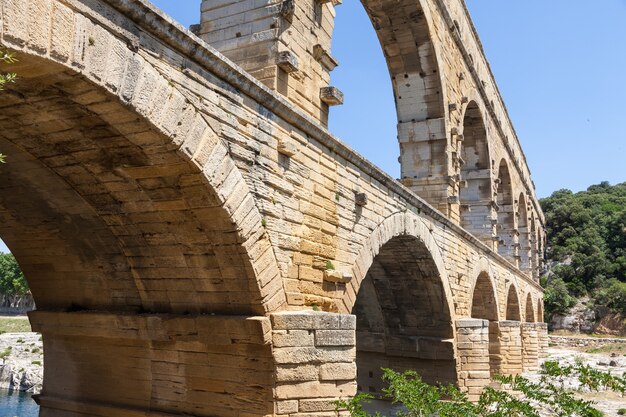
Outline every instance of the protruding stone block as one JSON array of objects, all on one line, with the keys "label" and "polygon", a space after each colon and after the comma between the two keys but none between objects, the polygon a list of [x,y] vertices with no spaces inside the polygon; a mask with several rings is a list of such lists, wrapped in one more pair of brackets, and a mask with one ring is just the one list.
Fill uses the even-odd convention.
[{"label": "protruding stone block", "polygon": [[292,157],[297,153],[297,149],[296,145],[292,142],[288,141],[284,141],[280,140],[277,149],[279,153],[288,157]]},{"label": "protruding stone block", "polygon": [[324,281],[338,283],[347,283],[351,281],[352,280],[352,276],[351,275],[347,273],[334,270],[325,270],[324,273]]},{"label": "protruding stone block", "polygon": [[368,198],[367,194],[363,193],[357,193],[355,196],[355,202],[357,206],[366,206],[368,202]]},{"label": "protruding stone block", "polygon": [[281,9],[281,16],[286,20],[289,22],[292,22],[294,14],[295,14],[295,0],[285,0],[282,2]]},{"label": "protruding stone block", "polygon": [[318,44],[313,47],[313,55],[315,59],[319,62],[325,67],[327,71],[331,71],[339,65],[339,63],[328,51],[324,49],[321,45]]},{"label": "protruding stone block", "polygon": [[290,73],[298,71],[299,67],[298,60],[296,56],[290,51],[283,51],[279,52],[276,60],[277,65],[286,72]]},{"label": "protruding stone block", "polygon": [[324,87],[320,89],[320,99],[325,103],[330,106],[338,105],[342,105],[344,102],[344,95],[339,89],[335,87],[330,86],[328,87]]}]

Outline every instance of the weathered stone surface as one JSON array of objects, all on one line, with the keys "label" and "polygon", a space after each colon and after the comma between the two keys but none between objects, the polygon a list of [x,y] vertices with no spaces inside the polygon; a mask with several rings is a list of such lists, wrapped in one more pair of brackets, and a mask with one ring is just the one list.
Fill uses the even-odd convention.
[{"label": "weathered stone surface", "polygon": [[[39,310],[30,319],[44,335],[46,384],[41,402],[46,416],[88,415],[127,416],[171,413],[213,416],[325,415],[329,401],[356,393],[356,366],[361,389],[378,392],[381,367],[418,369],[428,381],[456,382],[474,399],[496,369],[514,374],[520,366],[532,370],[546,342],[545,327],[533,322],[543,318],[543,293],[536,280],[545,247],[544,223],[524,157],[462,2],[363,2],[378,23],[377,31],[387,54],[398,107],[398,137],[401,144],[402,183],[396,182],[327,132],[328,107],[319,91],[329,85],[329,62],[312,56],[316,45],[329,52],[336,1],[315,4],[203,1],[200,35],[214,47],[201,42],[144,1],[132,0],[0,0],[0,46],[17,51],[19,80],[0,95],[0,150],[13,166],[0,168],[0,234],[24,268]],[[301,69],[288,76],[277,69],[278,44],[290,48]],[[518,334],[509,322],[526,320]],[[343,274],[329,280],[331,265]],[[384,19],[390,6],[398,18]]]}]

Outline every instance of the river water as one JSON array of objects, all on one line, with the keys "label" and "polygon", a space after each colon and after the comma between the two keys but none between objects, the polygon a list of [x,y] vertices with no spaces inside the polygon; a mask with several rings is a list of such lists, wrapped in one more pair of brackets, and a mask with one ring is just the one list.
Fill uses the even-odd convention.
[{"label": "river water", "polygon": [[16,391],[12,391],[0,390],[0,417],[37,417],[39,412],[39,407],[32,398],[30,394],[28,394]]}]

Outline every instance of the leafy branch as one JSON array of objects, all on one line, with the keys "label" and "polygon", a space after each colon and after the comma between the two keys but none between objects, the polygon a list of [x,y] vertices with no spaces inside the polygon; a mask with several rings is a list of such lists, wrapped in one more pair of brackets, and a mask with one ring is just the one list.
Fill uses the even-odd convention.
[{"label": "leafy branch", "polygon": [[[11,53],[4,50],[0,49],[0,63],[12,64],[18,61],[17,60],[14,53]],[[13,83],[17,77],[15,73],[0,73],[0,90],[3,90],[5,85],[9,83]]]},{"label": "leafy branch", "polygon": [[[15,82],[17,77],[15,73],[8,73],[0,72],[0,91],[2,91],[6,84]],[[0,50],[0,63],[12,64],[17,61],[14,54],[1,49]],[[5,155],[0,153],[0,164],[5,163]]]},{"label": "leafy branch", "polygon": [[[395,415],[402,417],[538,417],[544,414],[559,417],[601,417],[602,413],[594,407],[594,403],[576,398],[575,394],[565,388],[564,378],[576,378],[580,384],[579,389],[592,391],[611,390],[623,395],[626,389],[626,374],[620,377],[580,364],[573,366],[561,366],[556,362],[546,362],[542,367],[539,381],[535,382],[521,376],[496,376],[494,379],[501,384],[502,388],[486,387],[476,404],[469,401],[467,395],[452,385],[430,385],[424,382],[418,373],[411,371],[400,373],[384,368],[383,378],[390,386],[383,390],[382,398],[389,400],[402,409]],[[362,393],[349,400],[336,402],[338,409],[347,410],[351,417],[383,417],[378,413],[372,415],[367,412],[367,403],[376,397]]]}]

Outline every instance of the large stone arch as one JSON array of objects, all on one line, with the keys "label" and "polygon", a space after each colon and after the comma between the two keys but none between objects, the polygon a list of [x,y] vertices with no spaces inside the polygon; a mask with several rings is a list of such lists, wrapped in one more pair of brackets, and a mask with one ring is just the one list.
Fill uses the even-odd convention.
[{"label": "large stone arch", "polygon": [[[0,96],[3,107],[3,150],[10,162],[3,171],[3,183],[17,193],[3,194],[3,209],[14,213],[0,231],[29,276],[50,267],[55,273],[68,272],[54,262],[61,262],[83,268],[83,258],[102,259],[102,245],[115,247],[110,259],[117,259],[115,271],[95,265],[86,269],[85,280],[75,279],[74,284],[90,289],[81,295],[54,281],[60,299],[45,299],[53,296],[52,284],[39,289],[39,281],[31,282],[38,306],[60,308],[76,305],[85,309],[122,306],[156,312],[209,312],[264,314],[285,304],[281,278],[257,208],[243,178],[221,141],[210,117],[200,113],[197,98],[187,96],[174,79],[168,79],[144,57],[105,30],[60,3],[53,3],[54,15],[30,13],[28,1],[4,6],[5,21],[2,45],[18,50],[19,62],[14,67],[21,79]],[[46,206],[49,216],[36,218],[44,225],[61,218],[75,229],[71,238],[49,237],[66,250],[79,250],[82,259],[52,257],[46,262],[35,261],[38,244],[25,244],[37,226],[19,206],[19,201],[39,198],[38,207]],[[105,279],[98,270],[112,272],[120,287],[98,292]],[[59,34],[57,18],[72,21],[83,30]],[[27,161],[32,170],[12,168],[12,161]],[[177,276],[176,266],[195,272],[196,276]],[[28,180],[27,175],[46,172],[45,181]],[[41,192],[47,182],[60,193]],[[104,305],[97,297],[114,300],[111,306]],[[42,30],[31,33],[24,28],[38,26]],[[28,188],[18,191],[14,188],[28,182]],[[211,260],[214,251],[221,253]]]},{"label": "large stone arch", "polygon": [[[187,76],[178,71],[167,77],[138,43],[148,40],[123,31],[114,36],[108,28],[81,14],[98,13],[124,25],[129,23],[105,2],[97,3],[98,9],[72,10],[64,1],[2,1],[2,46],[17,51],[19,80],[0,94],[0,149],[9,162],[0,170],[0,233],[24,269],[39,309],[30,316],[34,328],[44,334],[45,366],[43,394],[39,397],[43,414],[51,416],[80,415],[126,416],[133,412],[162,414],[227,415],[228,408],[254,415],[270,415],[273,411],[272,349],[266,337],[270,319],[262,316],[285,306],[283,283],[259,211],[242,175],[220,138],[220,128],[209,112],[201,113],[202,99],[181,87]],[[219,371],[225,365],[256,377],[256,389],[247,391],[244,379],[235,381]],[[198,373],[215,376],[214,383],[198,377]],[[246,392],[240,397],[226,396],[224,392]],[[168,396],[161,392],[168,385]]]},{"label": "large stone arch", "polygon": [[515,262],[517,238],[515,224],[513,186],[508,163],[506,159],[502,159],[499,164],[497,170],[497,179],[496,184],[495,199],[497,206],[497,215],[498,221],[496,226],[498,242],[497,249],[498,253],[506,258],[511,262]]},{"label": "large stone arch", "polygon": [[441,46],[436,37],[431,6],[424,0],[381,1],[365,0],[362,3],[374,27],[385,57],[392,83],[396,105],[402,181],[414,191],[423,196],[442,212],[449,213],[449,205],[439,199],[431,199],[427,196],[447,193],[448,184],[445,179],[451,172],[449,153],[450,142],[446,120],[447,110],[447,96],[444,70],[445,66],[441,59]]},{"label": "large stone arch", "polygon": [[481,110],[475,101],[471,101],[466,107],[463,118],[463,139],[460,143],[461,149],[461,158],[459,162],[460,182],[459,198],[460,202],[460,225],[473,234],[489,247],[493,247],[493,235],[492,212],[493,208],[492,197],[492,177],[490,168],[491,164],[489,145],[486,128]]},{"label": "large stone arch", "polygon": [[382,387],[381,368],[415,369],[429,382],[454,383],[458,381],[454,342],[455,334],[453,323],[454,313],[451,295],[441,256],[427,228],[417,216],[407,213],[399,213],[388,218],[378,226],[361,250],[362,255],[353,269],[354,276],[352,286],[357,298],[345,300],[345,308],[357,317],[357,359],[359,390],[380,395]]}]

